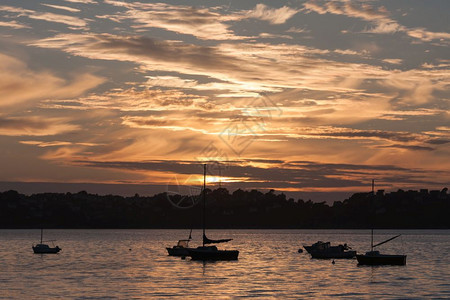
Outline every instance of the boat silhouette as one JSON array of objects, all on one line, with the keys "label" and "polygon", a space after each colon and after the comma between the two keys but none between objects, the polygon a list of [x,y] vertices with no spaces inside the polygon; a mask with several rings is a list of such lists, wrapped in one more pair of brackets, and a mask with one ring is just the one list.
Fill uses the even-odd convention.
[{"label": "boat silhouette", "polygon": [[309,246],[304,245],[305,250],[310,254],[312,258],[321,259],[331,259],[350,258],[354,258],[357,252],[353,250],[346,244],[341,244],[336,246],[332,246],[330,242],[325,242],[319,241]]},{"label": "boat silhouette", "polygon": [[203,220],[202,225],[203,232],[202,241],[202,246],[195,248],[188,248],[188,252],[192,260],[202,260],[204,261],[209,260],[213,260],[217,261],[222,260],[237,260],[239,255],[239,250],[220,250],[215,246],[210,244],[215,244],[228,242],[233,239],[223,239],[215,240],[209,239],[206,235],[206,164],[204,164],[204,171],[203,194]]},{"label": "boat silhouette", "polygon": [[189,254],[188,250],[193,248],[189,248],[189,243],[192,238],[191,233],[192,235],[192,228],[191,230],[188,239],[182,239],[178,241],[177,245],[174,246],[170,248],[171,247],[167,247],[168,255],[171,256],[177,256],[184,257],[189,255]]},{"label": "boat silhouette", "polygon": [[[384,244],[397,238],[401,236],[400,234],[396,236],[390,238],[382,242],[378,243],[374,245],[373,240],[374,229],[372,227],[371,232],[371,251],[369,251],[364,254],[360,254],[356,255],[357,260],[359,265],[406,265],[406,255],[402,255],[382,254],[378,251],[375,251],[374,248]],[[372,190],[371,197],[374,198],[374,180],[372,180]]]},{"label": "boat silhouette", "polygon": [[36,254],[55,254],[62,250],[59,246],[55,246],[51,247],[43,242],[51,242],[53,243],[56,240],[53,240],[43,241],[43,230],[41,227],[41,234],[40,243],[32,246],[33,252]]}]

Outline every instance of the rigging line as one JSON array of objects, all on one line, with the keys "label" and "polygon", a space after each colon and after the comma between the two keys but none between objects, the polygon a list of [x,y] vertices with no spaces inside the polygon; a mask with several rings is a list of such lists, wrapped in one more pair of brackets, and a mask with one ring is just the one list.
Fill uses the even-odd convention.
[{"label": "rigging line", "polygon": [[401,236],[401,246],[402,244],[401,248],[402,246],[402,252],[404,256],[405,254],[405,250],[403,236]]},{"label": "rigging line", "polygon": [[401,234],[398,235],[393,237],[377,244],[375,245],[372,246],[375,247],[376,247],[386,243],[392,240],[401,236]]}]

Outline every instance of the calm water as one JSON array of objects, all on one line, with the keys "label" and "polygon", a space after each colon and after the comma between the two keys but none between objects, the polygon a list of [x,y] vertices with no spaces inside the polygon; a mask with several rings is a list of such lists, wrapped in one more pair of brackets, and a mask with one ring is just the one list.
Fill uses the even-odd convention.
[{"label": "calm water", "polygon": [[[187,230],[46,230],[45,238],[58,240],[57,244],[64,250],[58,255],[33,255],[31,244],[39,240],[40,230],[0,230],[0,299],[93,299],[198,298],[223,299],[244,297],[267,298],[402,298],[418,299],[425,298],[450,298],[450,230],[390,231],[376,231],[375,241],[380,241],[401,232],[403,237],[380,247],[383,252],[408,254],[407,266],[387,266],[377,267],[357,266],[356,260],[337,260],[334,265],[328,260],[313,260],[305,253],[297,253],[298,248],[303,244],[310,244],[319,240],[335,243],[346,243],[361,252],[365,252],[370,244],[369,230],[234,230],[230,231],[214,230],[207,231],[210,238],[235,238],[225,248],[240,249],[239,261],[230,262],[199,262],[167,256],[165,247],[174,245],[177,240],[188,237]],[[194,244],[200,240],[200,232],[193,232]]]}]

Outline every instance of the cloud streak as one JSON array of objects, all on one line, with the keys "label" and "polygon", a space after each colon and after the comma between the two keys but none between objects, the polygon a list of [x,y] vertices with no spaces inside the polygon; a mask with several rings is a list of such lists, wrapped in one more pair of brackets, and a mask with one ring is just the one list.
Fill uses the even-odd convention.
[{"label": "cloud streak", "polygon": [[[225,170],[225,176],[238,179],[239,184],[223,182],[226,187],[233,188],[239,187],[249,189],[271,188],[273,186],[285,191],[313,191],[326,189],[330,191],[346,188],[369,190],[369,184],[367,178],[377,177],[378,186],[388,188],[392,187],[392,182],[396,182],[396,186],[415,188],[418,182],[423,183],[420,178],[423,174],[423,170],[402,168],[390,165],[364,165],[342,164],[326,164],[308,161],[281,161],[274,163],[262,160],[256,161],[247,160],[230,162]],[[173,172],[177,173],[181,182],[193,175],[195,181],[195,172],[199,170],[199,163],[195,161],[183,161],[157,160],[144,162],[126,162],[122,161],[110,162],[103,162],[81,161],[75,162],[89,167],[147,171],[150,170],[162,173]],[[429,183],[444,185],[446,180],[436,182],[428,177]],[[216,170],[211,169],[210,173],[215,175]],[[189,183],[194,185],[200,184],[194,181]],[[260,165],[265,162],[266,168]],[[437,172],[441,176],[443,173]]]},{"label": "cloud streak", "polygon": [[0,92],[2,96],[0,100],[0,107],[10,110],[18,107],[18,105],[28,102],[35,102],[47,98],[54,98],[73,97],[78,96],[90,89],[94,88],[104,82],[104,79],[87,73],[74,75],[71,81],[60,78],[49,72],[42,71],[36,72],[28,68],[24,62],[14,57],[0,54],[0,71],[2,74],[2,79],[0,83]]},{"label": "cloud streak", "polygon": [[40,12],[27,9],[20,8],[9,6],[0,6],[0,10],[14,14],[18,17],[27,17],[31,19],[40,20],[54,23],[58,23],[67,25],[71,28],[79,30],[80,29],[86,29],[88,24],[86,21],[80,18],[61,14],[57,14],[48,12]]},{"label": "cloud streak", "polygon": [[253,18],[262,20],[270,22],[272,24],[282,24],[299,12],[299,10],[290,8],[291,7],[285,6],[277,9],[271,8],[263,4],[257,4],[255,8],[247,13],[246,16],[249,18]]},{"label": "cloud streak", "polygon": [[78,130],[80,128],[78,126],[70,124],[67,119],[59,118],[52,118],[44,119],[37,117],[17,117],[13,118],[11,117],[9,118],[0,118],[0,135],[13,136],[44,136],[60,134],[65,133],[72,131]]},{"label": "cloud streak", "polygon": [[401,25],[390,17],[390,14],[385,7],[379,7],[377,8],[369,4],[363,2],[363,3],[356,4],[350,1],[319,1],[313,0],[305,3],[304,8],[309,12],[314,12],[320,14],[328,14],[343,15],[348,17],[361,19],[370,22],[376,26],[366,31],[369,33],[386,34],[390,34],[398,32],[403,32],[411,37],[425,42],[429,42],[435,40],[446,40],[447,45],[450,39],[450,34],[446,32],[432,32],[422,28],[411,28]]}]

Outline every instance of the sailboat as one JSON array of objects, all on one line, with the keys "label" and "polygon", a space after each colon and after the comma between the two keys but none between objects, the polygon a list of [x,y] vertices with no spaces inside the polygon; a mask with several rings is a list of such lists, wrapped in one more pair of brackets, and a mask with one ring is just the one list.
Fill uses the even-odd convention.
[{"label": "sailboat", "polygon": [[233,239],[228,239],[212,240],[206,237],[206,230],[206,164],[204,164],[204,172],[203,195],[203,241],[202,246],[195,248],[188,248],[189,256],[194,260],[204,260],[202,261],[211,260],[217,261],[224,260],[238,260],[239,250],[219,250],[216,246],[211,244],[223,243],[231,241]]},{"label": "sailboat", "polygon": [[[373,233],[374,231],[372,227],[371,232],[371,251],[367,252],[363,255],[364,254],[357,254],[356,257],[359,265],[406,265],[406,255],[396,255],[382,254],[378,251],[375,251],[374,248],[381,245],[393,240],[401,236],[400,234],[377,244],[373,245]],[[372,197],[374,194],[374,180],[372,180]]]},{"label": "sailboat", "polygon": [[[59,246],[50,247],[49,245],[45,244],[43,244],[43,228],[41,228],[41,234],[40,243],[32,246],[32,248],[35,254],[53,254],[57,253],[62,250]],[[47,242],[52,242],[55,240],[50,240]]]},{"label": "sailboat", "polygon": [[374,248],[390,241],[402,235],[395,236],[373,246],[373,228],[371,234],[372,236],[371,249],[372,250],[363,255],[361,254],[356,254],[358,264],[363,265],[406,265],[406,255],[396,255],[382,254],[378,251],[373,251]]}]

